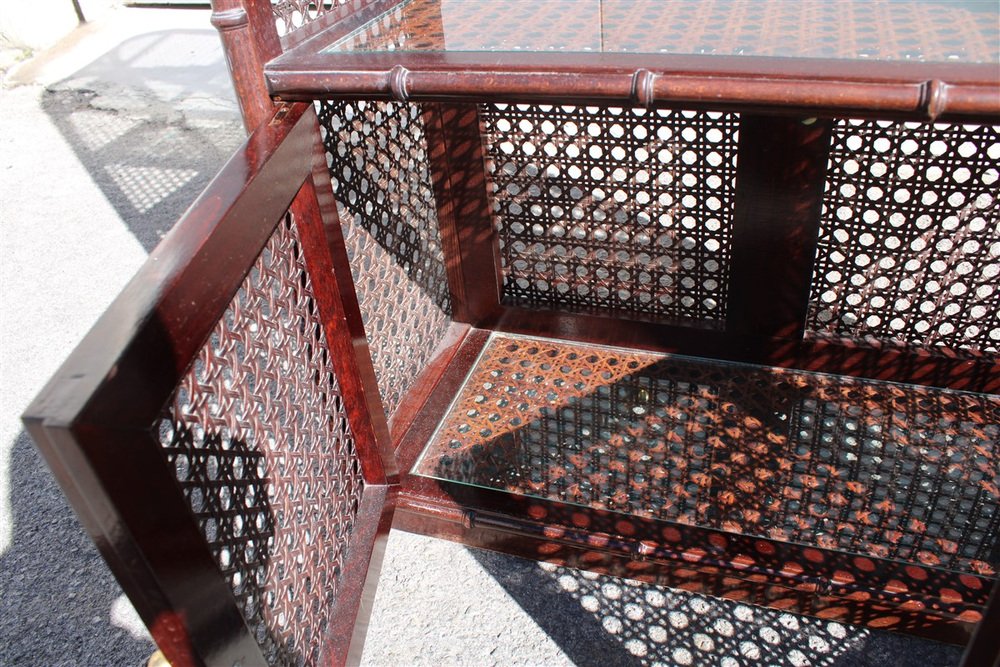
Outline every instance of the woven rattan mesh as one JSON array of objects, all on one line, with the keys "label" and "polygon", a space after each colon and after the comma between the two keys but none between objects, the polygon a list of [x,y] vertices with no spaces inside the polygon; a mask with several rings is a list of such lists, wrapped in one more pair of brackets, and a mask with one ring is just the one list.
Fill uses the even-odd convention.
[{"label": "woven rattan mesh", "polygon": [[257,640],[271,664],[315,664],[319,657],[364,486],[361,472],[293,221],[289,215],[278,227],[178,389],[158,427],[165,454]]},{"label": "woven rattan mesh", "polygon": [[810,373],[494,334],[416,468],[419,474],[675,522],[980,573],[993,573],[1000,557],[1000,398]]},{"label": "woven rattan mesh", "polygon": [[361,0],[271,0],[271,6],[275,19],[278,35],[287,36],[306,25],[316,20],[326,13],[331,11],[338,6],[352,3],[361,5]]},{"label": "woven rattan mesh", "polygon": [[440,17],[428,7],[422,7],[419,16],[411,16],[409,9],[413,6],[400,3],[335,43],[330,49],[335,50],[372,50],[373,46],[380,50],[401,50],[410,48],[411,41],[422,42],[420,35],[434,35],[439,34]]},{"label": "woven rattan mesh", "polygon": [[504,297],[510,303],[576,310],[615,310],[687,321],[718,321],[725,318],[739,116],[726,113],[636,109],[495,104],[482,107],[481,114],[503,269]]},{"label": "woven rattan mesh", "polygon": [[[565,600],[575,612],[575,622],[586,631],[574,635],[573,656],[606,655],[607,664],[652,665],[659,667],[730,667],[776,665],[792,667],[830,667],[852,664],[871,664],[875,655],[897,653],[904,642],[928,664],[941,666],[958,664],[961,648],[883,633],[830,620],[829,611],[807,608],[812,617],[789,612],[789,599],[803,595],[793,590],[765,587],[750,590],[736,601],[690,591],[694,588],[701,591],[700,582],[711,581],[711,575],[700,573],[687,582],[682,573],[669,587],[547,564],[526,566],[508,574],[509,565],[492,565],[491,555],[478,556],[518,601],[542,591],[548,599]],[[777,608],[769,609],[759,605],[774,604]],[[608,653],[608,645],[618,649]]]},{"label": "woven rattan mesh", "polygon": [[330,47],[335,50],[522,51],[573,51],[667,53],[863,59],[996,62],[1000,57],[995,4],[910,2],[895,0],[840,0],[833,2],[790,0],[669,0],[607,0],[573,3],[530,0],[506,0],[502,2],[473,2],[438,0],[414,0],[387,13]]},{"label": "woven rattan mesh", "polygon": [[1000,350],[1000,171],[1000,130],[997,126],[932,124],[840,119],[834,127],[807,328],[814,334],[898,341],[909,344],[977,350],[994,353]]},{"label": "woven rattan mesh", "polygon": [[411,104],[350,102],[322,102],[318,108],[330,172],[339,207],[354,279],[380,391],[390,417],[404,394],[424,366],[450,325],[451,303],[442,249],[421,108]]}]

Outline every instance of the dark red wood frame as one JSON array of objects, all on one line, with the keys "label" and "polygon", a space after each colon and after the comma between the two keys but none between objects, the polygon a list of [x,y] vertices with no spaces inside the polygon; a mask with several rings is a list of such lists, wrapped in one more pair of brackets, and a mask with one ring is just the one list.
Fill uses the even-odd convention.
[{"label": "dark red wood frame", "polygon": [[[863,623],[909,598],[888,586],[897,564],[879,562],[863,591],[875,601],[851,601],[860,589],[834,576],[841,555],[815,550],[821,566],[806,574],[779,565],[803,554],[780,543],[690,529],[669,545],[659,538],[671,525],[460,486],[407,474],[492,329],[990,393],[1000,392],[1000,362],[991,355],[802,338],[816,236],[832,116],[976,121],[1000,118],[1000,71],[992,65],[937,65],[848,62],[737,57],[580,54],[505,54],[498,69],[496,53],[357,53],[321,55],[316,50],[394,5],[393,0],[354,1],[280,40],[274,30],[270,3],[263,0],[215,0],[213,19],[222,36],[247,128],[257,130],[206,196],[196,203],[136,280],[30,410],[29,428],[157,640],[175,663],[193,651],[213,662],[257,651],[202,540],[178,492],[144,460],[128,475],[121,475],[121,462],[97,447],[111,435],[121,448],[147,436],[107,431],[111,418],[140,430],[173,386],[229,298],[263,240],[230,244],[239,251],[218,278],[224,285],[197,316],[198,331],[183,329],[168,309],[174,297],[203,284],[180,278],[183,265],[207,257],[230,232],[266,213],[272,227],[304,183],[295,205],[300,214],[325,226],[325,244],[311,237],[312,274],[330,274],[331,291],[325,298],[331,345],[347,359],[338,370],[366,456],[368,488],[391,501],[400,482],[395,526],[496,550],[765,602],[795,598],[792,607],[819,614],[847,606],[846,620]],[[734,294],[725,329],[694,329],[656,321],[533,310],[504,304],[497,245],[487,193],[476,101],[539,101],[740,110],[740,157],[733,255]],[[393,417],[391,435],[382,413],[316,123],[302,105],[274,107],[276,101],[339,98],[429,101],[428,145],[456,324]],[[964,663],[978,666],[997,654],[995,625],[1000,621],[996,590]],[[129,514],[130,499],[152,488],[166,495],[158,510],[180,522],[176,532]],[[959,642],[967,639],[968,617],[929,627],[914,614],[896,627]],[[360,569],[367,554],[376,560],[391,514],[367,508],[373,550],[350,562]],[[329,655],[336,663],[349,657],[346,628],[364,614],[339,619]],[[142,352],[135,375],[111,376],[115,363]],[[370,601],[371,589],[359,574],[346,596]],[[158,293],[155,283],[176,278],[176,287]],[[150,395],[131,390],[149,378]],[[129,321],[140,331],[129,344]]]},{"label": "dark red wood frame", "polygon": [[170,468],[165,465],[154,424],[279,221],[289,209],[294,215],[365,481],[355,531],[345,561],[342,584],[323,651],[328,661],[338,664],[359,656],[385,538],[392,520],[392,493],[382,456],[392,453],[376,432],[375,423],[387,434],[382,409],[371,413],[359,368],[371,364],[365,349],[353,343],[312,180],[313,153],[319,130],[310,105],[280,106],[268,122],[262,123],[165,239],[25,413],[25,423],[88,530],[171,664],[263,664],[264,658]]},{"label": "dark red wood frame", "polygon": [[[587,516],[588,526],[603,520],[599,513],[539,500],[521,501],[503,494],[405,474],[422,449],[491,330],[537,335],[933,386],[994,393],[1000,391],[1000,362],[992,354],[803,337],[833,116],[920,120],[995,121],[1000,115],[1000,68],[990,65],[895,63],[798,59],[620,54],[388,52],[322,54],[320,50],[397,3],[375,0],[323,16],[303,39],[262,69],[274,99],[358,98],[424,102],[429,114],[428,143],[456,321],[471,325],[463,340],[446,348],[420,379],[415,393],[427,401],[394,420],[393,435],[404,476],[395,526],[530,557],[555,559],[626,574],[671,577],[670,560],[690,564],[691,552],[656,550],[657,527],[625,522],[631,537],[559,526],[560,518]],[[724,329],[699,329],[613,313],[601,316],[522,308],[504,303],[497,240],[483,175],[483,152],[475,103],[491,101],[621,105],[741,111],[740,138],[729,308]],[[854,594],[831,575],[822,582],[821,566],[807,583],[777,568],[748,576],[801,591],[812,586],[825,589],[828,608],[843,604]],[[746,574],[745,562],[760,557],[732,545],[701,574]],[[900,629],[960,642],[967,640],[970,623],[932,628],[901,625]],[[881,585],[873,576],[865,593],[901,605],[901,596],[884,587],[893,568],[886,564]],[[854,606],[850,621],[865,623],[878,601]],[[746,580],[720,592],[746,594]]]},{"label": "dark red wood frame", "polygon": [[356,1],[325,16],[284,54],[268,63],[263,72],[272,95],[285,100],[306,100],[339,97],[409,101],[488,102],[536,102],[697,108],[805,116],[834,115],[838,116],[967,121],[995,118],[1000,111],[1000,69],[994,64],[887,62],[820,59],[701,55],[535,52],[365,52],[321,53],[322,49],[399,4],[399,0],[377,0],[366,3]]},{"label": "dark red wood frame", "polygon": [[[357,98],[465,102],[461,104],[432,104],[428,140],[456,321],[497,330],[804,369],[876,379],[994,393],[1000,391],[1000,361],[992,355],[882,343],[861,345],[852,341],[802,338],[830,138],[830,117],[846,115],[883,118],[986,120],[1000,118],[1000,67],[989,65],[866,62],[863,68],[853,61],[643,54],[356,52],[321,54],[319,50],[398,4],[398,0],[356,1],[323,16],[282,55],[260,66],[274,99],[314,99]],[[475,101],[540,101],[570,103],[661,105],[741,111],[740,140],[730,306],[725,330],[706,330],[637,318],[635,314],[608,313],[609,317],[520,308],[503,303],[498,249],[482,170],[483,156]],[[636,78],[654,65],[671,74],[658,79],[671,93],[664,98],[635,99]],[[931,106],[928,90],[960,90],[950,100],[976,99],[974,104],[950,108],[939,94]],[[912,108],[891,106],[899,90],[921,87]],[[684,96],[673,78],[694,77],[700,96]],[[737,97],[727,98],[729,88],[718,83],[738,74]],[[864,83],[856,99],[844,92],[852,81]],[[608,81],[618,81],[618,92],[606,94]],[[415,85],[425,74],[428,89]],[[636,71],[633,61],[648,68]],[[500,82],[511,76],[509,88]]]}]

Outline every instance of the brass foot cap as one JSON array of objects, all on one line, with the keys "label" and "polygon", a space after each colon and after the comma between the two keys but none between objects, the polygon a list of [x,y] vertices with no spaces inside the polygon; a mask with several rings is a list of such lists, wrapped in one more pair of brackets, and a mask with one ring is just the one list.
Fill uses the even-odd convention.
[{"label": "brass foot cap", "polygon": [[147,663],[147,667],[171,667],[170,664],[160,650],[158,650],[150,656]]}]

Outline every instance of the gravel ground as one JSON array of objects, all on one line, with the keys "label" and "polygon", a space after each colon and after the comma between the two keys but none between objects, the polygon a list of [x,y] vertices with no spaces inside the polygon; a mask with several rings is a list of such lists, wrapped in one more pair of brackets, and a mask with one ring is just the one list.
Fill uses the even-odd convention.
[{"label": "gravel ground", "polygon": [[[0,95],[0,412],[0,665],[140,665],[155,649],[18,422],[17,416],[242,138],[217,39],[204,12],[129,9],[80,30],[62,46],[27,63],[6,79]],[[396,532],[392,533],[364,654],[365,665],[727,665],[731,664],[946,665],[957,662],[956,649],[573,571],[464,548],[454,544]]]}]

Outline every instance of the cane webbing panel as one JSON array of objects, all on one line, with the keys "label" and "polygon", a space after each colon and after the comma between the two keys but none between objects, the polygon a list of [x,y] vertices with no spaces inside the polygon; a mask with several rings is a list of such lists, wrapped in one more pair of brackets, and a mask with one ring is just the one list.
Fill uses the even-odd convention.
[{"label": "cane webbing panel", "polygon": [[363,489],[362,474],[293,221],[290,215],[280,223],[218,325],[181,382],[157,429],[167,458],[251,629],[270,664],[314,664],[319,660]]},{"label": "cane webbing panel", "polygon": [[467,0],[412,0],[376,19],[331,46],[330,50],[378,51],[383,50],[436,51],[534,51],[663,53],[926,61],[995,62],[1000,58],[1000,35],[996,29],[998,14],[996,3],[989,0],[967,0],[961,3],[894,0],[840,0],[831,3],[818,0],[621,0],[505,0],[501,2],[471,2]]},{"label": "cane webbing panel", "polygon": [[375,50],[366,47],[370,44],[378,44],[378,50],[404,50],[408,48],[411,39],[418,35],[434,35],[439,31],[437,18],[431,13],[424,13],[417,17],[411,18],[404,2],[394,7],[345,37],[337,41],[332,50]]},{"label": "cane webbing panel", "polygon": [[271,0],[271,8],[275,17],[276,27],[279,35],[286,36],[321,17],[338,6],[352,3],[359,6],[363,4],[362,0]]},{"label": "cane webbing panel", "polygon": [[1000,129],[996,126],[907,123],[839,119],[834,127],[807,327],[814,334],[897,341],[922,346],[936,345],[995,353],[1000,349]]},{"label": "cane webbing panel", "polygon": [[609,108],[495,104],[482,106],[481,113],[494,210],[502,258],[504,299],[513,304],[599,312],[609,309],[688,321],[717,321],[725,319],[738,134],[738,115],[727,113]]},{"label": "cane webbing panel", "polygon": [[521,494],[743,534],[984,574],[993,573],[1000,559],[1000,401],[998,397],[556,341],[494,334],[415,468],[418,474]]},{"label": "cane webbing panel", "polygon": [[[516,599],[543,591],[547,597],[569,602],[580,620],[575,657],[599,651],[610,659],[609,664],[655,665],[659,667],[751,667],[769,665],[796,667],[831,667],[849,665],[872,665],[878,655],[898,655],[904,650],[937,667],[958,665],[961,655],[960,647],[882,632],[830,620],[829,611],[807,607],[808,617],[789,612],[789,600],[804,595],[792,589],[747,585],[746,596],[726,600],[714,590],[703,591],[701,582],[712,580],[710,575],[700,573],[687,582],[681,574],[667,586],[546,564],[526,565],[507,575],[510,566],[487,553],[478,557]],[[608,654],[608,644],[621,648]]]},{"label": "cane webbing panel", "polygon": [[443,255],[421,107],[409,104],[358,102],[323,102],[317,104],[333,187],[337,200],[355,285],[378,383],[388,416],[392,415],[406,391],[423,368],[449,327],[452,308]]}]

